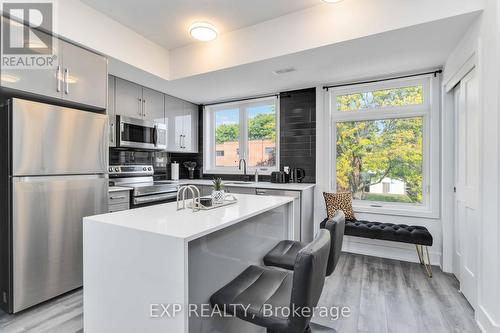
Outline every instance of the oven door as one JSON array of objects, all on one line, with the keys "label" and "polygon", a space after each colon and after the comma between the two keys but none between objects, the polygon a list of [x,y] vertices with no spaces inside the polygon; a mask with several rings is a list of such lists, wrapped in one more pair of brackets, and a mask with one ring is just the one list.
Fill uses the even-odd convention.
[{"label": "oven door", "polygon": [[135,197],[132,198],[132,203],[131,208],[136,208],[154,205],[176,201],[177,196],[177,192],[169,192],[163,193],[141,196]]},{"label": "oven door", "polygon": [[155,150],[157,147],[158,130],[154,122],[122,116],[117,116],[117,124],[119,124],[119,129],[117,144],[120,147],[144,149]]}]

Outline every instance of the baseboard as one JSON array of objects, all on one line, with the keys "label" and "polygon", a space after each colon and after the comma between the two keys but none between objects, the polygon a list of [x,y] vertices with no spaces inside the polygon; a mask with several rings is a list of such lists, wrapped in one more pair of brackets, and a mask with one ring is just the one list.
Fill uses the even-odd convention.
[{"label": "baseboard", "polygon": [[475,317],[476,321],[482,332],[487,333],[500,333],[500,325],[494,322],[493,320],[485,310],[482,306],[477,306],[477,308],[475,311]]},{"label": "baseboard", "polygon": [[[394,242],[384,241],[355,237],[345,236],[342,250],[346,252],[379,257],[403,261],[419,263],[415,247],[414,245]],[[434,251],[431,246],[429,249],[430,264],[440,266],[441,264],[441,253]]]}]

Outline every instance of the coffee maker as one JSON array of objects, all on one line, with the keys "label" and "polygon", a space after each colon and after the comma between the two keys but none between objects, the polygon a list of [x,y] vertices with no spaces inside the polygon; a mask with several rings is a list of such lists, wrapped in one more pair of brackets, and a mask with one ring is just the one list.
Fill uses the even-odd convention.
[{"label": "coffee maker", "polygon": [[306,174],[304,169],[300,168],[291,168],[290,171],[290,182],[295,183],[301,183],[305,177]]}]

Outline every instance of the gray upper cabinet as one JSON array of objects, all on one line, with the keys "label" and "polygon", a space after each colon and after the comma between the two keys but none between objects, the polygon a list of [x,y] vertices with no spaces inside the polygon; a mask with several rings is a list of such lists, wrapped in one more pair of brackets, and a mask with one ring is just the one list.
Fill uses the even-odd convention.
[{"label": "gray upper cabinet", "polygon": [[[61,58],[58,47],[53,50],[56,55],[59,67],[57,68],[29,70],[23,69],[13,69],[7,68],[2,65],[1,72],[1,79],[0,83],[2,87],[5,87],[36,94],[49,97],[58,98],[62,98],[62,84],[61,82],[58,91],[58,68],[60,70],[61,66],[59,62]],[[7,18],[1,17],[2,20],[8,20]]]},{"label": "gray upper cabinet", "polygon": [[167,151],[172,152],[182,152],[183,117],[183,101],[177,98],[172,96],[166,95],[165,111],[168,127],[168,140]]},{"label": "gray upper cabinet", "polygon": [[165,123],[165,102],[163,93],[150,89],[129,81],[115,77],[116,84],[115,91],[115,114],[129,117],[148,120],[163,123]]},{"label": "gray upper cabinet", "polygon": [[143,118],[142,87],[142,86],[129,81],[118,78],[116,78],[115,109],[116,114],[136,118]]},{"label": "gray upper cabinet", "polygon": [[62,69],[63,73],[63,98],[70,101],[82,104],[95,106],[103,109],[106,108],[107,88],[107,59],[104,57],[74,45],[64,41],[59,41],[59,47],[62,49],[63,63]]},{"label": "gray upper cabinet", "polygon": [[176,152],[193,153],[198,152],[198,106],[183,100],[170,96],[166,95],[166,101],[165,105],[166,109],[166,115],[168,126],[168,132],[169,138],[167,151],[172,152]]},{"label": "gray upper cabinet", "polygon": [[165,123],[165,101],[164,94],[160,92],[150,89],[143,87],[143,118],[147,120],[158,122]]},{"label": "gray upper cabinet", "polygon": [[108,98],[107,111],[109,126],[109,147],[116,147],[116,127],[115,96],[115,77],[110,75],[108,78]]},{"label": "gray upper cabinet", "polygon": [[[39,95],[46,97],[61,99],[101,109],[106,109],[107,87],[107,58],[59,39],[54,39],[54,52],[56,59],[53,68],[28,70],[24,69],[10,69],[2,66],[2,78],[0,82],[1,86]],[[1,20],[7,20],[3,16]]]},{"label": "gray upper cabinet", "polygon": [[185,101],[184,102],[183,109],[185,114],[184,118],[183,129],[184,141],[183,139],[184,150],[188,152],[198,152],[198,105]]}]

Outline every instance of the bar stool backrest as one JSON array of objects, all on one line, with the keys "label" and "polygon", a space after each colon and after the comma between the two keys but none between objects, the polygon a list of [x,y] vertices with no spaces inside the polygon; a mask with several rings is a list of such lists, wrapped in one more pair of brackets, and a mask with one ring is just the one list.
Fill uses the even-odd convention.
[{"label": "bar stool backrest", "polygon": [[291,326],[299,332],[303,332],[309,324],[312,314],[312,309],[316,307],[323,289],[328,260],[330,252],[330,234],[326,229],[321,229],[318,233],[314,240],[299,252],[296,258],[294,268],[292,293],[290,307],[292,309],[304,309],[311,312],[309,315],[301,311],[299,316],[293,313],[288,319],[291,321]]},{"label": "bar stool backrest", "polygon": [[326,222],[325,227],[330,233],[331,241],[331,245],[330,254],[328,259],[328,263],[327,267],[326,276],[330,276],[334,271],[338,263],[340,256],[342,248],[343,241],[345,228],[345,216],[342,210],[338,210],[335,215],[331,219]]}]

